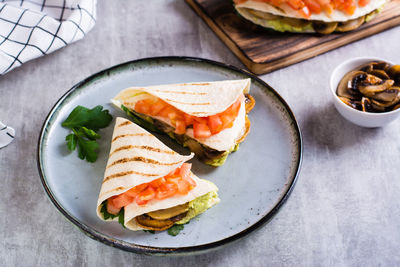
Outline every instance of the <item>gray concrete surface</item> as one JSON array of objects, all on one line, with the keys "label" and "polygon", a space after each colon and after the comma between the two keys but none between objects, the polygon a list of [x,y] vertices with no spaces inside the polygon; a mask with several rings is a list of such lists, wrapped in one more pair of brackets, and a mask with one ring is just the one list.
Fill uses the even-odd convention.
[{"label": "gray concrete surface", "polygon": [[41,185],[36,166],[36,149],[39,131],[46,116],[57,99],[74,84],[91,74],[118,63],[144,57],[168,55],[184,55],[208,58],[242,67],[242,65],[222,43],[182,0],[151,1],[99,1],[97,26],[84,39],[50,55],[30,62],[0,78],[0,119],[16,128],[17,137],[13,144],[0,150],[0,266],[243,266],[389,266],[400,265],[400,156],[400,120],[381,129],[363,129],[348,123],[334,110],[328,86],[328,79],[333,68],[347,58],[366,55],[377,56],[400,62],[400,28],[396,28],[295,65],[260,77],[278,91],[288,102],[297,117],[304,136],[304,158],[302,170],[296,188],[286,204],[274,219],[255,233],[241,241],[215,252],[193,257],[155,258],[121,251],[88,238],[62,216],[50,202]]}]

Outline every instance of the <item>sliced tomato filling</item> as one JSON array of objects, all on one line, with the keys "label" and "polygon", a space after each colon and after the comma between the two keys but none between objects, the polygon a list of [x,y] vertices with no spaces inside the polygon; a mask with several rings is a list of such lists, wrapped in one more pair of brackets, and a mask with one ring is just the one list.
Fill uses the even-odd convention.
[{"label": "sliced tomato filling", "polygon": [[196,186],[196,183],[190,176],[191,163],[183,163],[182,166],[165,176],[152,181],[148,183],[141,184],[119,195],[111,197],[107,200],[107,211],[114,215],[118,214],[122,207],[124,207],[134,202],[138,205],[144,205],[154,199],[160,200],[168,198],[178,194],[179,195],[185,195]]},{"label": "sliced tomato filling", "polygon": [[[318,14],[322,11],[328,14],[331,14],[333,10],[338,10],[343,12],[349,15],[353,15],[358,5],[361,7],[363,7],[369,4],[371,0],[252,0],[254,1],[267,3],[276,6],[283,4],[287,4],[293,9],[298,11],[301,16],[307,19],[313,14]],[[234,0],[235,4],[241,4],[250,0]]]},{"label": "sliced tomato filling", "polygon": [[185,134],[187,129],[188,128],[193,127],[194,137],[197,138],[206,138],[216,134],[225,129],[232,127],[233,123],[237,116],[242,102],[245,95],[241,95],[236,101],[223,112],[207,117],[198,117],[190,115],[157,98],[149,98],[141,100],[135,103],[134,110],[139,113],[152,116],[158,116],[169,119],[175,128],[175,133],[180,134]]}]

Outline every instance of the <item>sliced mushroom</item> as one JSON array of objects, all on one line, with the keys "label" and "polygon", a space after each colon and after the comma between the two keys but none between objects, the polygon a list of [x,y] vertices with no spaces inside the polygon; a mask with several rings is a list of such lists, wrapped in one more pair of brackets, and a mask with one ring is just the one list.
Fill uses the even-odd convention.
[{"label": "sliced mushroom", "polygon": [[188,211],[189,207],[189,203],[185,203],[185,204],[180,205],[165,209],[163,209],[147,213],[147,215],[154,219],[159,220],[164,220],[169,219],[173,217]]},{"label": "sliced mushroom", "polygon": [[135,217],[137,224],[143,228],[150,230],[162,231],[167,229],[173,226],[175,222],[180,220],[186,216],[187,212],[186,212],[169,219],[163,220],[157,220],[152,218],[146,214],[145,214]]},{"label": "sliced mushroom", "polygon": [[378,101],[371,99],[371,105],[374,110],[379,112],[383,112],[385,111],[385,107],[381,105],[382,104]]},{"label": "sliced mushroom", "polygon": [[283,23],[290,25],[294,27],[298,27],[302,28],[305,27],[310,24],[310,21],[302,19],[292,18],[280,16],[265,12],[263,12],[248,8],[247,11],[248,12],[252,15],[260,19],[265,20],[273,20],[280,21]]},{"label": "sliced mushroom", "polygon": [[321,21],[314,21],[312,24],[314,30],[318,33],[325,34],[329,34],[335,31],[337,27],[338,23],[337,22],[333,22],[329,23]]},{"label": "sliced mushroom", "polygon": [[246,9],[249,13],[259,18],[266,20],[277,20],[282,18],[281,16],[272,14],[267,12],[263,12],[248,8],[249,9]]},{"label": "sliced mushroom", "polygon": [[365,72],[370,73],[374,70],[383,70],[386,72],[390,67],[390,66],[387,62],[381,61],[374,61],[362,65],[357,68],[358,69]]},{"label": "sliced mushroom", "polygon": [[359,101],[355,101],[345,97],[339,97],[340,100],[347,105],[355,109],[362,110],[361,102]]},{"label": "sliced mushroom", "polygon": [[358,70],[363,71],[369,73],[372,71],[373,71],[373,64],[377,62],[369,62],[371,63],[364,64],[358,67],[357,69],[360,69]]},{"label": "sliced mushroom", "polygon": [[250,112],[254,107],[256,102],[254,98],[249,94],[245,94],[245,104],[246,114]]},{"label": "sliced mushroom", "polygon": [[357,88],[358,86],[361,82],[363,80],[367,77],[367,73],[360,71],[352,71],[348,73],[347,73],[340,82],[337,89],[337,95],[341,97],[345,97],[354,100],[360,99],[360,95]]},{"label": "sliced mushroom", "polygon": [[368,74],[367,73],[366,79],[365,77],[364,83],[370,85],[377,85],[382,83],[383,81],[382,79],[374,75]]},{"label": "sliced mushroom", "polygon": [[394,84],[394,81],[392,80],[384,80],[383,82],[374,84],[369,83],[364,83],[359,86],[358,89],[362,94],[366,96],[371,97],[377,93],[384,91],[389,88]]},{"label": "sliced mushroom", "polygon": [[371,70],[373,71],[367,72],[370,74],[380,78],[381,79],[390,79],[390,77],[384,70],[376,69]]},{"label": "sliced mushroom", "polygon": [[376,62],[373,66],[375,70],[382,70],[386,71],[390,68],[390,64],[389,63],[382,61],[378,61],[380,62]]},{"label": "sliced mushroom", "polygon": [[362,97],[361,102],[362,107],[362,111],[367,112],[373,112],[373,109],[371,105],[371,101],[367,98],[366,97]]},{"label": "sliced mushroom", "polygon": [[391,78],[395,80],[395,81],[400,87],[400,65],[393,65],[393,66],[389,68],[387,72]]},{"label": "sliced mushroom", "polygon": [[371,102],[376,106],[378,106],[382,108],[388,108],[397,104],[400,102],[400,94],[398,94],[396,98],[392,101],[389,102],[385,102],[377,101],[373,99],[371,99]]},{"label": "sliced mushroom", "polygon": [[292,18],[286,17],[282,17],[282,19],[280,19],[281,22],[285,24],[289,24],[291,26],[295,27],[304,28],[311,24],[311,22],[307,20],[301,19]]},{"label": "sliced mushroom", "polygon": [[165,230],[173,226],[174,222],[171,220],[156,220],[146,215],[141,215],[136,217],[135,216],[136,223],[143,228],[150,230],[154,230],[161,231]]},{"label": "sliced mushroom", "polygon": [[358,67],[357,70],[347,73],[343,78],[339,84],[336,92],[340,100],[347,105],[353,108],[366,112],[385,112],[400,109],[400,65],[390,65],[389,63],[382,61],[372,61]]},{"label": "sliced mushroom", "polygon": [[396,98],[399,94],[400,90],[400,87],[392,87],[382,92],[376,94],[370,97],[378,101],[389,102],[390,102],[396,99]]},{"label": "sliced mushroom", "polygon": [[363,24],[365,20],[365,16],[361,16],[361,17],[351,20],[344,22],[340,22],[337,26],[336,31],[340,32],[344,32],[351,31],[358,28],[359,27]]}]

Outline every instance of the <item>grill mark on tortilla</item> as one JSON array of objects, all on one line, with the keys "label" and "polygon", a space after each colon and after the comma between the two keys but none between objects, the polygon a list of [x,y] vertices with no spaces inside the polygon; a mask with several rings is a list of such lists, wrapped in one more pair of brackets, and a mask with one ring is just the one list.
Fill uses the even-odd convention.
[{"label": "grill mark on tortilla", "polygon": [[174,165],[181,163],[182,161],[175,162],[169,163],[165,163],[157,161],[152,159],[141,157],[135,157],[131,158],[123,158],[115,161],[106,167],[108,168],[115,165],[129,162],[136,161],[140,161],[146,163],[157,165],[171,166]]},{"label": "grill mark on tortilla", "polygon": [[199,85],[203,86],[210,85],[210,83],[188,83],[190,84],[186,83],[182,83],[184,84],[176,84],[176,86],[180,86],[191,85]]},{"label": "grill mark on tortilla", "polygon": [[134,148],[147,150],[155,152],[169,154],[173,155],[177,153],[173,151],[163,150],[161,149],[148,146],[142,146],[130,145],[126,145],[128,146],[123,146],[116,149],[111,153],[110,153],[109,157],[115,153],[119,151],[125,150],[132,149]]},{"label": "grill mark on tortilla", "polygon": [[132,170],[130,171],[121,172],[107,176],[103,181],[103,183],[104,183],[109,180],[118,178],[132,174],[135,174],[145,176],[151,177],[160,175],[158,174],[150,174],[138,172]]},{"label": "grill mark on tortilla", "polygon": [[114,138],[113,138],[112,142],[116,141],[117,139],[129,136],[152,136],[151,134],[147,133],[139,133],[135,134],[125,134],[117,136]]},{"label": "grill mark on tortilla", "polygon": [[123,187],[118,187],[116,188],[111,190],[101,193],[99,197],[100,197],[111,192],[117,191],[121,191],[127,189]]},{"label": "grill mark on tortilla", "polygon": [[182,102],[174,100],[169,99],[165,99],[165,101],[168,101],[181,104],[190,105],[210,105],[210,103],[209,102],[201,103],[192,103]]},{"label": "grill mark on tortilla", "polygon": [[126,121],[122,123],[117,126],[117,127],[121,127],[131,124],[131,122],[130,121]]},{"label": "grill mark on tortilla", "polygon": [[171,91],[161,90],[153,89],[152,91],[164,93],[178,94],[182,94],[199,95],[207,95],[207,93],[205,92],[193,92],[177,91]]}]

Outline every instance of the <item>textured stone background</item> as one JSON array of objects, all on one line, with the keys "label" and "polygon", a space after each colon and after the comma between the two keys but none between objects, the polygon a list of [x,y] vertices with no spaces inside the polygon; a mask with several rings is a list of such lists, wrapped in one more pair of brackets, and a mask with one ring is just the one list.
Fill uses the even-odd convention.
[{"label": "textured stone background", "polygon": [[400,265],[400,178],[400,121],[379,129],[362,129],[347,122],[334,110],[328,86],[328,79],[333,68],[345,59],[358,56],[377,56],[400,63],[400,28],[393,29],[304,62],[261,77],[279,92],[291,106],[298,120],[304,136],[304,158],[302,170],[296,187],[287,203],[272,221],[250,236],[228,247],[202,256],[163,258],[143,256],[118,250],[88,238],[62,216],[50,202],[41,185],[36,166],[36,149],[39,132],[46,115],[59,97],[76,83],[93,73],[119,63],[143,57],[171,55],[197,56],[224,62],[242,67],[242,65],[222,43],[182,0],[148,1],[113,0],[98,2],[98,21],[93,31],[84,39],[50,55],[28,63],[0,78],[0,119],[16,128],[17,138],[12,145],[0,150],[0,266],[121,266],[127,265],[144,266],[197,266],[212,265],[221,266],[306,265],[329,266]]}]

